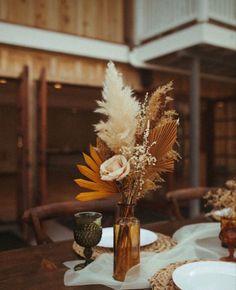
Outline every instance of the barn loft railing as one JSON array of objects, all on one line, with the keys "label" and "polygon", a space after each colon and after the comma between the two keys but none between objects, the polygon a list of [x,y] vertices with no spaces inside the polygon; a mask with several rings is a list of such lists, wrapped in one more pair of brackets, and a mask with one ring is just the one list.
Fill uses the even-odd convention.
[{"label": "barn loft railing", "polygon": [[229,25],[236,28],[236,0],[174,0],[135,0],[135,40],[136,44],[140,43],[151,38],[155,37],[172,30],[177,29],[195,22],[207,22],[211,20],[217,21],[220,24]]}]

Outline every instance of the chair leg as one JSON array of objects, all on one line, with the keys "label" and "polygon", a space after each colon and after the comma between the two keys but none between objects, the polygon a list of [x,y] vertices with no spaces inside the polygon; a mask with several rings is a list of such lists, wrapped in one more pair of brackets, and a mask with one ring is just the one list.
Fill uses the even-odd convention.
[{"label": "chair leg", "polygon": [[185,219],[183,217],[180,210],[179,205],[176,199],[172,199],[173,209],[174,214],[177,220],[181,221]]},{"label": "chair leg", "polygon": [[51,243],[52,241],[45,233],[39,220],[37,216],[33,214],[31,214],[31,218],[33,226],[34,234],[35,232],[36,241],[38,245],[47,243]]}]

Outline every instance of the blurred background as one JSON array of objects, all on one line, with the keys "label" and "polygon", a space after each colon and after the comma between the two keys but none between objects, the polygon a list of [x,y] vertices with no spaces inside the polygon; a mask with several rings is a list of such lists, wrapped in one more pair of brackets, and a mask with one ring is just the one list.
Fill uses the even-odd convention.
[{"label": "blurred background", "polygon": [[[174,108],[178,111],[180,120],[178,151],[182,158],[176,165],[175,172],[165,177],[166,181],[160,191],[164,193],[168,190],[191,186],[222,186],[225,180],[236,176],[236,0],[73,0],[0,0],[0,205],[0,227],[2,243],[6,246],[12,233],[18,236],[16,247],[24,244],[18,225],[25,210],[36,205],[58,201],[73,200],[80,189],[73,181],[79,174],[75,165],[81,161],[81,153],[86,152],[89,143],[95,144],[95,136],[92,125],[99,120],[99,115],[93,112],[96,106],[96,100],[100,99],[106,65],[109,60],[113,61],[122,73],[126,84],[132,86],[137,96],[142,99],[147,91],[151,92],[158,86],[174,80]],[[146,198],[152,202],[158,202],[158,193],[150,193]],[[15,246],[13,241],[11,247]]]}]

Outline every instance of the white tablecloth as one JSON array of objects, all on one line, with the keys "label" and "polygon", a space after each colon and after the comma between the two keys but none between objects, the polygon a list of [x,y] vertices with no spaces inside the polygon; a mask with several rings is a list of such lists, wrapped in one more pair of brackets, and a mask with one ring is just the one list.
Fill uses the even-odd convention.
[{"label": "white tablecloth", "polygon": [[221,247],[221,243],[218,237],[220,229],[220,223],[200,223],[202,224],[197,224],[185,226],[178,230],[172,237],[179,243],[172,249],[157,254],[153,253],[141,253],[141,261],[140,265],[133,267],[127,274],[126,279],[123,283],[117,281],[112,278],[113,268],[113,256],[110,254],[102,254],[92,263],[82,270],[76,272],[72,269],[79,261],[75,261],[65,262],[65,265],[70,269],[65,272],[64,281],[65,285],[71,286],[78,285],[101,284],[105,285],[114,289],[134,289],[149,288],[150,286],[148,280],[149,278],[162,268],[173,262],[196,259],[213,260],[217,260],[228,253],[227,249]]}]

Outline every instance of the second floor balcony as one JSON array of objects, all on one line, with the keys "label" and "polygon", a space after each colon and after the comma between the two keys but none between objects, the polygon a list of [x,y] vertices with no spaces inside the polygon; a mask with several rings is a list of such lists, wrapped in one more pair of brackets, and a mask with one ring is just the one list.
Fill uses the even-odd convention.
[{"label": "second floor balcony", "polygon": [[236,30],[236,0],[156,0],[135,0],[135,38],[136,44],[138,44],[163,35],[169,33],[185,28],[198,23],[213,23],[216,25],[227,27]]},{"label": "second floor balcony", "polygon": [[[156,69],[166,67],[181,73],[188,73],[191,68],[191,58],[197,56],[201,61],[201,69],[203,73],[216,75],[229,78],[229,81],[235,82],[236,72],[236,4],[236,0],[153,0],[135,0],[135,28],[134,39],[135,45],[131,53],[130,58],[133,64],[137,66],[142,65],[147,67]],[[221,58],[223,53],[224,59]]]}]

